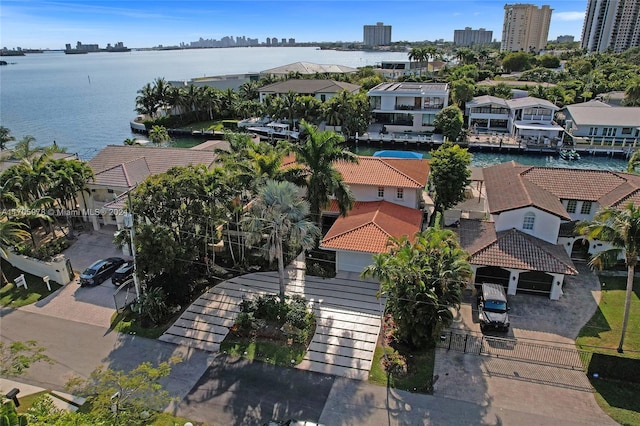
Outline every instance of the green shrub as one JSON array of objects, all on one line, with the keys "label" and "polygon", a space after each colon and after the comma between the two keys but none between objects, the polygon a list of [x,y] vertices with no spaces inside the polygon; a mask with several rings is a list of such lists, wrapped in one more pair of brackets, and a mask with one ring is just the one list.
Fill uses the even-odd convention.
[{"label": "green shrub", "polygon": [[299,295],[292,296],[293,297],[288,305],[288,311],[286,314],[286,322],[299,329],[304,329],[308,325],[310,318],[310,314],[308,311],[305,298]]},{"label": "green shrub", "polygon": [[50,258],[59,254],[71,245],[70,241],[66,237],[62,236],[51,240],[34,249],[31,245],[23,244],[16,246],[16,252],[19,254],[35,258],[41,260],[49,260]]},{"label": "green shrub", "polygon": [[237,131],[238,129],[238,121],[236,120],[223,120],[222,123],[224,129],[232,130],[233,131]]},{"label": "green shrub", "polygon": [[285,305],[281,304],[278,296],[274,295],[267,295],[257,299],[256,306],[255,317],[261,319],[268,321],[280,322],[285,317],[287,308]]},{"label": "green shrub", "polygon": [[238,316],[236,320],[236,324],[239,330],[240,331],[246,333],[251,331],[253,325],[254,319],[253,313],[241,312]]}]

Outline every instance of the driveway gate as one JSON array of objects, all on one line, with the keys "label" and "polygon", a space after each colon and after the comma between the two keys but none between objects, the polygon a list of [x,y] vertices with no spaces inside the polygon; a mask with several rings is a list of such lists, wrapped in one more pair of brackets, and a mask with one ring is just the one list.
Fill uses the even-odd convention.
[{"label": "driveway gate", "polygon": [[590,360],[592,353],[567,346],[559,346],[518,339],[512,339],[483,335],[461,330],[444,330],[441,334],[436,346],[440,348],[478,355],[517,360],[572,369],[586,370]]},{"label": "driveway gate", "polygon": [[113,295],[116,309],[118,313],[122,313],[126,307],[133,303],[136,299],[135,285],[133,279],[129,279],[119,286]]}]

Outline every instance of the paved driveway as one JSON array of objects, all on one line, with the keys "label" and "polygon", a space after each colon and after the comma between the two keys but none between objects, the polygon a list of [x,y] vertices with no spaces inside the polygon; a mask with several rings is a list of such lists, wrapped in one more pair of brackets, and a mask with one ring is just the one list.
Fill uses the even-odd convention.
[{"label": "paved driveway", "polygon": [[[568,423],[608,425],[615,424],[599,407],[595,401],[590,383],[582,370],[545,365],[530,362],[482,356],[438,349],[436,353],[435,374],[437,378],[434,388],[435,395],[487,406],[499,407],[537,414],[540,418],[551,417],[563,411]],[[512,308],[510,313],[512,329],[507,336],[575,350],[575,339],[580,329],[594,313],[600,298],[600,286],[597,278],[584,263],[577,263],[580,275],[568,278],[565,283],[563,297],[556,302],[542,296],[526,295],[508,296]],[[479,332],[475,302],[469,297],[452,327],[475,332]]]},{"label": "paved driveway", "polygon": [[[18,308],[22,310],[52,317],[65,319],[103,327],[109,327],[111,318],[115,310],[113,294],[115,289],[109,278],[97,287],[80,287],[77,278],[47,297],[34,304]],[[105,227],[99,231],[84,232],[77,234],[77,238],[69,249],[63,252],[70,262],[77,275],[97,260],[108,257],[123,257],[121,250],[117,249],[112,243],[114,229],[110,227]]]},{"label": "paved driveway", "polygon": [[[317,326],[306,356],[296,368],[346,377],[367,380],[380,328],[380,303],[375,296],[379,285],[372,281],[361,281],[356,274],[342,274],[332,279],[304,276],[300,265],[288,269],[287,295],[302,294],[312,303],[317,317]],[[239,311],[239,305],[243,299],[266,294],[278,294],[278,278],[276,272],[249,274],[234,278],[211,289],[189,307],[160,340],[216,352],[233,324]]]}]

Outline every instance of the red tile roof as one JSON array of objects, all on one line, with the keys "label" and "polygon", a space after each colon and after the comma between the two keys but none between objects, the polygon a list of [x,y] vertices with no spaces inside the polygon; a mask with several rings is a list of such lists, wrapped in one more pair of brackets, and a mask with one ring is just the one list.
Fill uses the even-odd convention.
[{"label": "red tile roof", "polygon": [[374,253],[388,252],[387,244],[390,237],[412,236],[421,229],[422,219],[422,211],[383,201],[376,202],[357,202],[346,217],[339,217],[323,239],[320,246],[326,249],[354,251]]},{"label": "red tile roof", "polygon": [[596,201],[605,194],[610,192],[622,184],[626,182],[626,179],[615,173],[610,171],[598,170],[587,170],[560,168],[532,167],[521,173],[523,177],[561,199],[571,199],[591,201]]},{"label": "red tile roof", "polygon": [[408,188],[425,188],[429,173],[429,164],[428,160],[387,158],[376,157],[358,156],[358,163],[350,163],[342,161],[336,162],[335,167],[341,174],[344,181],[348,184],[353,184],[377,186],[390,186]]},{"label": "red tile roof", "polygon": [[470,264],[486,266],[493,266],[512,269],[539,271],[569,275],[574,275],[578,273],[570,258],[562,246],[552,244],[534,237],[518,230],[514,229],[495,233],[494,223],[472,220],[461,220],[458,230],[461,245],[471,256]]},{"label": "red tile roof", "polygon": [[95,174],[93,181],[91,183],[100,185],[126,188],[130,188],[143,181],[151,174],[145,156],[125,163],[119,164]]}]

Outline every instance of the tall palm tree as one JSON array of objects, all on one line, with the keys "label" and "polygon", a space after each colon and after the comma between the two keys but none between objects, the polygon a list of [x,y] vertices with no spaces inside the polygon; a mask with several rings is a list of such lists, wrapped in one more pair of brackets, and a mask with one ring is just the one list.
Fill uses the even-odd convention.
[{"label": "tall palm tree", "polygon": [[11,130],[3,126],[0,126],[0,151],[6,149],[6,145],[7,143],[15,140],[15,137],[11,135]]},{"label": "tall palm tree", "polygon": [[247,81],[240,86],[239,91],[240,95],[243,100],[250,101],[257,100],[259,97],[259,86],[258,82],[254,81]]},{"label": "tall palm tree", "polygon": [[36,141],[35,137],[29,135],[25,135],[21,140],[17,142],[13,152],[13,156],[17,159],[28,159],[34,154],[42,150],[41,148],[32,146]]},{"label": "tall palm tree", "polygon": [[627,277],[625,303],[620,341],[617,349],[619,353],[623,353],[624,340],[628,323],[631,298],[633,290],[634,273],[640,253],[640,207],[635,207],[631,202],[621,209],[611,208],[605,208],[601,210],[594,216],[593,220],[579,223],[577,228],[580,233],[593,240],[597,240],[609,243],[612,248],[601,251],[592,256],[590,265],[599,269],[614,264],[620,256],[624,256],[628,272]]},{"label": "tall palm tree", "polygon": [[[424,47],[422,46],[418,46],[411,48],[411,49],[408,54],[408,57],[410,61],[414,61],[419,63],[423,61],[424,59]],[[422,68],[421,66],[417,69],[419,69],[419,75],[421,75]]]},{"label": "tall palm tree", "polygon": [[265,257],[272,261],[277,260],[278,264],[279,288],[280,301],[284,304],[285,298],[284,250],[285,242],[290,250],[310,249],[314,247],[320,235],[319,228],[307,219],[309,212],[309,204],[298,196],[298,188],[292,183],[272,180],[268,180],[260,190],[254,204],[251,209],[251,214],[243,220],[243,228],[250,233],[249,243],[253,245],[262,243],[262,247]]},{"label": "tall palm tree", "polygon": [[149,83],[148,83],[136,92],[139,94],[136,98],[136,106],[135,111],[139,114],[148,115],[152,119],[154,118],[156,113],[159,106],[156,97],[153,86]]},{"label": "tall palm tree", "polygon": [[346,215],[353,205],[354,198],[348,186],[333,164],[337,161],[343,161],[357,163],[357,156],[342,145],[344,138],[336,133],[329,131],[318,131],[317,127],[301,121],[302,134],[307,134],[303,141],[293,147],[297,162],[306,170],[306,198],[309,202],[311,215],[317,224],[321,223],[321,211],[328,206],[331,195],[335,196],[342,216]]},{"label": "tall palm tree", "polygon": [[22,240],[29,237],[31,235],[25,229],[26,225],[22,223],[10,221],[4,213],[0,217],[0,255],[5,258],[7,257],[7,251],[5,249],[18,243]]},{"label": "tall palm tree", "polygon": [[640,105],[640,78],[637,77],[629,81],[625,90],[625,104],[632,105]]},{"label": "tall palm tree", "polygon": [[167,142],[171,140],[171,139],[166,128],[162,126],[158,125],[154,125],[149,132],[148,136],[150,141],[155,144],[158,145],[162,144],[163,142]]},{"label": "tall palm tree", "polygon": [[429,71],[429,65],[430,59],[434,59],[434,60],[440,57],[440,51],[437,47],[433,46],[424,46],[422,54],[423,60],[427,61],[426,62],[426,67],[428,73]]}]

